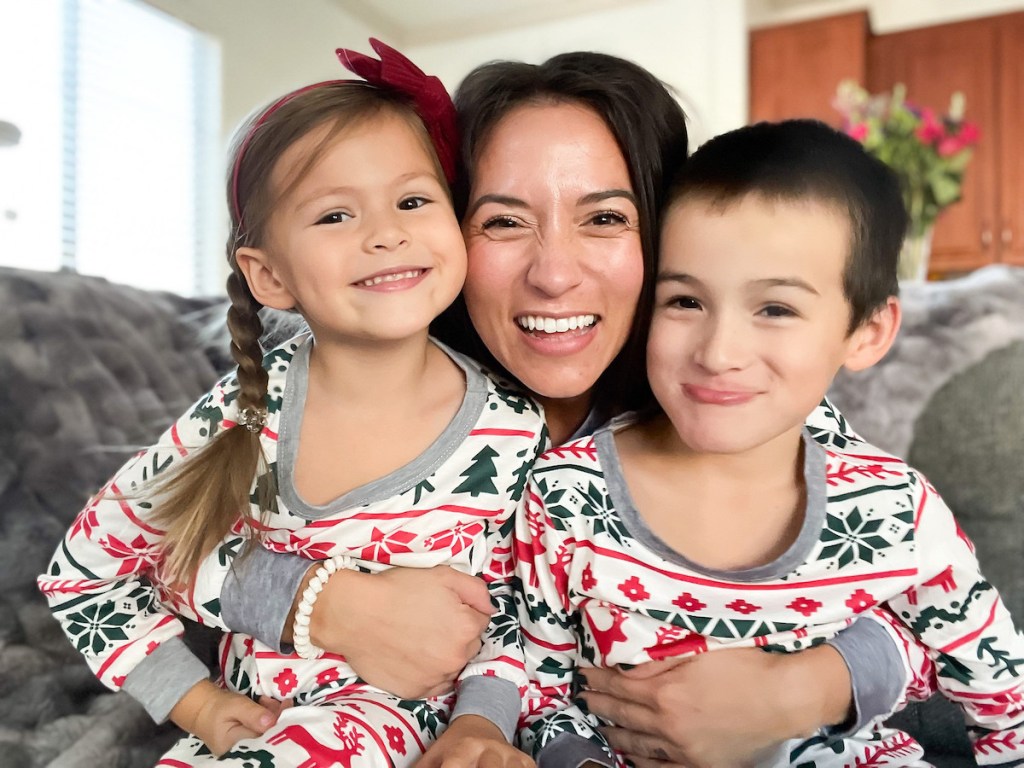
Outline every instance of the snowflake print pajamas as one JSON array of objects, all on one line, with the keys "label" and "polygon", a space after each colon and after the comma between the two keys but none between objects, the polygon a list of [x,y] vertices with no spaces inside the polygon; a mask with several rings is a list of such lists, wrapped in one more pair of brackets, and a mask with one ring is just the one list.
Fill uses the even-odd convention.
[{"label": "snowflake print pajamas", "polygon": [[[963,708],[978,765],[1019,764],[1024,758],[1024,642],[995,590],[981,575],[971,545],[934,489],[908,465],[857,439],[841,440],[842,447],[818,443],[805,429],[806,515],[795,543],[773,563],[741,571],[718,571],[700,567],[666,545],[646,526],[630,500],[612,437],[622,419],[592,436],[544,453],[534,467],[525,508],[516,523],[517,574],[521,582],[520,617],[528,672],[531,677],[520,739],[537,757],[550,751],[558,764],[587,757],[609,764],[607,746],[595,729],[597,721],[573,704],[573,680],[576,667],[627,665],[745,645],[789,653],[824,641],[868,611],[903,623],[929,652],[939,690]],[[790,741],[772,764],[819,768],[845,766],[926,766],[920,746],[904,733],[875,725],[843,738],[816,737]],[[911,683],[926,694],[931,682],[919,678]]]},{"label": "snowflake print pajamas", "polygon": [[[303,335],[267,353],[269,419],[260,438],[278,487],[277,508],[267,516],[263,547],[272,552],[298,554],[312,562],[340,554],[352,556],[361,570],[372,573],[394,566],[427,568],[444,564],[485,579],[498,609],[483,637],[483,648],[461,674],[456,712],[482,714],[511,736],[520,710],[520,689],[526,684],[510,581],[512,516],[524,492],[529,469],[547,439],[542,414],[533,401],[485,376],[473,361],[446,350],[466,374],[467,390],[459,412],[426,452],[406,465],[323,506],[308,505],[295,490],[293,475],[306,390],[310,338]],[[237,420],[237,378],[228,376],[170,428],[157,444],[131,459],[79,515],[39,584],[69,638],[106,686],[127,691],[142,701],[157,720],[162,720],[183,694],[208,673],[181,642],[182,625],[176,614],[224,628],[217,600],[197,601],[210,568],[200,568],[194,589],[175,595],[160,583],[161,531],[147,521],[152,505],[138,489]],[[269,765],[322,764],[292,761],[312,738],[326,755],[348,743],[355,765],[398,765],[414,761],[441,730],[452,713],[452,697],[405,703],[363,683],[341,657],[329,655],[311,662],[243,634],[227,634],[221,644],[220,664],[226,688],[256,697],[262,694],[299,703],[265,737],[238,745],[238,765],[261,764],[247,752],[268,754]],[[213,759],[195,739],[184,739],[166,756],[163,765],[197,765]],[[212,560],[230,561],[245,543],[239,526]]]}]

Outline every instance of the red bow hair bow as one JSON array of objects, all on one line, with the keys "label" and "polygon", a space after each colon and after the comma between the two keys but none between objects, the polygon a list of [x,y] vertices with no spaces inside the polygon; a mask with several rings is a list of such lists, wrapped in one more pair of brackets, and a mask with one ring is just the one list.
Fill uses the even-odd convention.
[{"label": "red bow hair bow", "polygon": [[337,57],[347,69],[360,76],[368,83],[377,87],[388,88],[408,96],[413,100],[417,113],[423,121],[433,144],[448,183],[454,183],[458,145],[458,133],[455,107],[445,87],[436,76],[428,76],[400,52],[374,38],[369,38],[370,45],[379,56],[379,60],[358,52],[342,48],[336,50]]}]

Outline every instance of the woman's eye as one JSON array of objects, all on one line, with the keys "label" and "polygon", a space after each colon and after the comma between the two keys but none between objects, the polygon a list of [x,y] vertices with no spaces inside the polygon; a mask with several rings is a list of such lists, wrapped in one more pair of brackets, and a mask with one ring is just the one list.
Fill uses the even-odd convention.
[{"label": "woman's eye", "polygon": [[420,196],[411,196],[401,200],[398,206],[400,210],[413,210],[421,208],[430,202],[428,198]]},{"label": "woman's eye", "polygon": [[352,218],[352,217],[349,213],[342,211],[333,211],[324,215],[317,220],[316,224],[328,224],[341,223]]},{"label": "woman's eye", "polygon": [[519,227],[520,223],[515,217],[502,215],[500,216],[494,216],[486,220],[482,225],[482,230],[497,229],[510,229]]}]

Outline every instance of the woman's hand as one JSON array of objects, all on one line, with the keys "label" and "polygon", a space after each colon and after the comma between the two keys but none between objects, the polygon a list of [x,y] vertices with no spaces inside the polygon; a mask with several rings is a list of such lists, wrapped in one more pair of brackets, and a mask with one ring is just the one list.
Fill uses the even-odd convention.
[{"label": "woman's hand", "polygon": [[821,726],[846,720],[852,697],[848,672],[841,656],[827,645],[792,654],[767,653],[759,649],[720,650],[683,660],[654,661],[626,671],[585,667],[586,689],[582,696],[593,713],[616,724],[604,730],[610,744],[627,755],[640,768],[673,764],[697,768],[755,765],[788,738],[807,737]]},{"label": "woman's hand", "polygon": [[454,680],[468,661],[475,656],[481,645],[481,636],[494,610],[484,581],[444,566],[428,569],[394,568],[374,574],[340,570],[330,578],[315,603],[310,626],[311,642],[325,650],[342,655],[363,680],[403,698],[422,698],[446,693],[452,689]]}]

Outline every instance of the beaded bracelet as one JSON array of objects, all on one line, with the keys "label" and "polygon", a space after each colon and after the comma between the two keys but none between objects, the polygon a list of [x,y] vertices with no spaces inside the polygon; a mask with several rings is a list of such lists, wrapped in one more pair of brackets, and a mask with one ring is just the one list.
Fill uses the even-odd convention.
[{"label": "beaded bracelet", "polygon": [[324,650],[312,644],[310,637],[309,625],[313,607],[320,593],[331,575],[340,569],[353,569],[355,559],[346,555],[336,555],[324,561],[315,571],[309,583],[303,592],[301,600],[297,606],[293,624],[293,648],[300,658],[311,660],[318,659],[324,654]]}]

